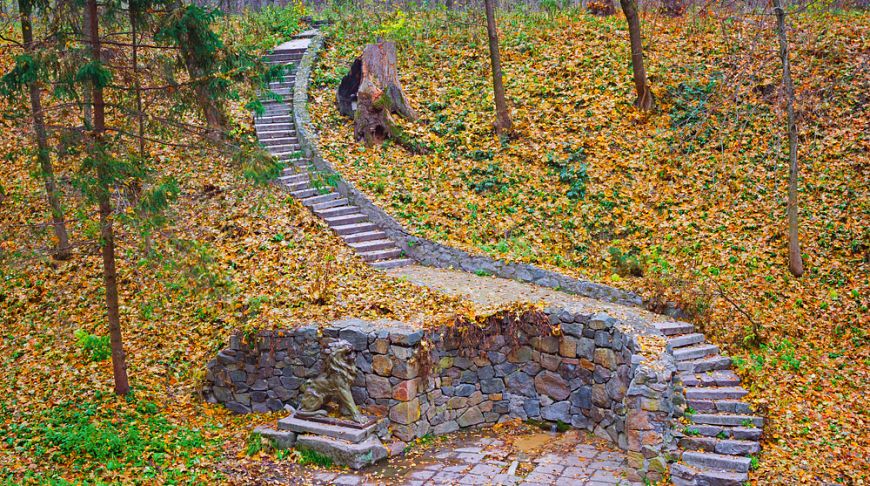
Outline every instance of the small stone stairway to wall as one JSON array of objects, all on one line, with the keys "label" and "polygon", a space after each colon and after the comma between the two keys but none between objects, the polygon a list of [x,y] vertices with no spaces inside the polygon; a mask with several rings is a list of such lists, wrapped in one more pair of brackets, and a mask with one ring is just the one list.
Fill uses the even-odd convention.
[{"label": "small stone stairway to wall", "polygon": [[732,359],[721,355],[717,346],[707,343],[703,334],[695,332],[694,325],[679,322],[663,324],[655,326],[668,338],[668,350],[674,355],[680,380],[683,384],[688,409],[692,412],[685,415],[689,423],[674,430],[680,453],[680,461],[671,465],[671,480],[676,485],[743,485],[748,479],[748,472],[751,466],[751,457],[759,452],[763,421],[761,417],[753,415],[748,404],[739,400],[749,392],[740,386],[740,379],[731,369]]},{"label": "small stone stairway to wall", "polygon": [[365,261],[379,269],[395,268],[413,263],[411,259],[405,258],[401,249],[360,210],[314,174],[311,162],[303,153],[297,134],[292,108],[293,91],[296,81],[295,68],[302,58],[315,31],[307,31],[274,49],[266,58],[266,63],[288,65],[288,72],[280,82],[271,83],[269,87],[271,91],[281,97],[280,101],[265,97],[261,99],[265,113],[254,118],[257,137],[262,145],[285,165],[282,174],[277,180],[278,184],[315,213]]}]

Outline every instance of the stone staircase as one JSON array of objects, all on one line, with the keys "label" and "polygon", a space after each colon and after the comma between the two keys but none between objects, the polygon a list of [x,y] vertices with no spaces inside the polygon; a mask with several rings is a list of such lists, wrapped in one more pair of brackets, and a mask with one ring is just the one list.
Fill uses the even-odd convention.
[{"label": "stone staircase", "polygon": [[761,417],[753,415],[748,404],[739,400],[749,392],[740,386],[740,379],[731,369],[731,359],[720,354],[717,346],[707,343],[703,334],[696,333],[693,325],[680,322],[655,325],[668,338],[668,350],[673,354],[684,389],[689,412],[685,415],[690,424],[674,431],[677,438],[681,461],[671,464],[671,481],[677,485],[742,485],[747,481],[753,455],[758,454],[763,422]]},{"label": "stone staircase", "polygon": [[413,263],[411,259],[405,258],[401,249],[363,213],[314,172],[311,161],[303,154],[297,132],[292,110],[293,92],[296,80],[294,67],[300,62],[307,48],[311,34],[311,30],[279,46],[265,58],[268,64],[283,64],[292,67],[281,81],[272,83],[268,86],[272,92],[282,97],[280,101],[264,97],[260,100],[264,107],[264,114],[255,117],[255,127],[257,136],[262,145],[286,166],[277,182],[317,215],[365,261],[379,269],[395,268]]}]

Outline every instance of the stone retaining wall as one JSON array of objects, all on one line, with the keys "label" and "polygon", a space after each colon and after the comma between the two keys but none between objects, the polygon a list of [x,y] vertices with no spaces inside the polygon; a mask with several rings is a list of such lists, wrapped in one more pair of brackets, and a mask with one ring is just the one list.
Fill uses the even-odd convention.
[{"label": "stone retaining wall", "polygon": [[209,365],[204,395],[209,402],[222,403],[237,413],[277,411],[287,404],[295,405],[301,384],[321,371],[321,344],[333,338],[345,339],[355,347],[358,372],[352,391],[356,401],[369,412],[388,417],[393,437],[406,442],[428,434],[439,435],[482,424],[491,424],[512,418],[560,422],[591,431],[629,451],[633,466],[653,479],[665,468],[665,456],[673,445],[669,432],[674,411],[681,406],[681,395],[673,381],[675,368],[671,354],[665,352],[656,360],[645,359],[640,353],[640,336],[658,334],[655,329],[631,327],[605,314],[590,315],[569,307],[546,309],[543,325],[520,321],[514,343],[508,343],[503,335],[494,335],[473,349],[461,349],[448,332],[424,332],[395,321],[370,322],[358,320],[337,321],[321,329],[313,326],[287,331],[263,331],[247,343],[237,334]]}]

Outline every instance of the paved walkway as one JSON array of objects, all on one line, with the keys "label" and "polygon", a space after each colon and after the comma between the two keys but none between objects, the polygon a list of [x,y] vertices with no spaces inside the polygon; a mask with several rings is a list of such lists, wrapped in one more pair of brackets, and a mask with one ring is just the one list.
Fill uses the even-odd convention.
[{"label": "paved walkway", "polygon": [[353,485],[524,485],[530,486],[545,485],[573,486],[640,485],[626,480],[627,466],[624,454],[585,433],[574,431],[562,434],[535,433],[519,437],[509,444],[488,430],[475,432],[467,439],[458,438],[430,446],[417,453],[412,452],[405,457],[393,458],[366,471],[347,473],[328,471],[316,473],[313,479],[320,484]]}]

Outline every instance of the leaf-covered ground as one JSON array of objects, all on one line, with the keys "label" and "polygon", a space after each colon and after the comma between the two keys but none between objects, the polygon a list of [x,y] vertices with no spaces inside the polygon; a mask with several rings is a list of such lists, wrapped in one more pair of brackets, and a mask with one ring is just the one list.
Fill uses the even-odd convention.
[{"label": "leaf-covered ground", "polygon": [[[675,302],[692,315],[709,337],[732,354],[751,389],[750,399],[769,420],[756,480],[794,484],[823,479],[855,484],[867,481],[870,437],[868,320],[870,225],[867,105],[870,19],[866,13],[821,14],[805,12],[794,20],[792,56],[799,111],[801,236],[807,273],[799,279],[787,272],[785,217],[788,148],[779,96],[779,72],[770,17],[705,15],[680,19],[645,17],[647,69],[659,107],[646,116],[634,111],[627,35],[623,17],[598,18],[571,11],[553,16],[505,13],[500,20],[502,58],[515,132],[511,138],[495,138],[487,43],[481,14],[420,13],[367,16],[357,11],[330,27],[325,54],[315,74],[312,112],[325,158],[414,233],[474,252],[538,265],[636,291],[660,303]],[[335,107],[335,88],[353,58],[379,34],[398,41],[399,73],[406,94],[422,117],[415,123],[401,122],[410,137],[428,147],[428,154],[414,154],[392,142],[366,149],[352,140],[352,121],[341,118]]]},{"label": "leaf-covered ground", "polygon": [[[0,324],[0,389],[0,484],[69,483],[213,484],[225,477],[220,468],[227,452],[239,451],[253,425],[269,419],[263,416],[234,417],[222,407],[204,404],[197,394],[208,362],[227,342],[228,335],[235,329],[251,331],[325,322],[341,317],[390,318],[423,323],[436,322],[464,306],[461,302],[376,272],[359,260],[321,221],[276,186],[257,186],[243,178],[243,170],[228,157],[212,151],[148,144],[156,178],[174,177],[180,189],[178,198],[163,215],[166,222],[152,237],[152,253],[147,253],[133,214],[122,209],[115,219],[122,327],[133,393],[129,399],[114,397],[107,338],[101,259],[96,240],[96,212],[69,183],[78,166],[74,157],[54,161],[69,213],[71,240],[77,244],[72,260],[53,262],[44,251],[53,244],[43,186],[35,173],[31,134],[25,119],[0,119]],[[234,114],[240,130],[251,131],[250,115],[235,105]],[[0,54],[0,72],[9,68],[11,49]],[[171,139],[176,143],[202,144],[182,137]],[[124,209],[122,191],[112,201]],[[111,112],[109,123],[124,123]]]}]

